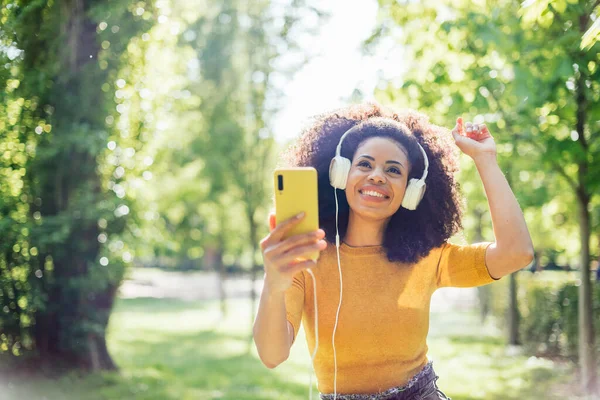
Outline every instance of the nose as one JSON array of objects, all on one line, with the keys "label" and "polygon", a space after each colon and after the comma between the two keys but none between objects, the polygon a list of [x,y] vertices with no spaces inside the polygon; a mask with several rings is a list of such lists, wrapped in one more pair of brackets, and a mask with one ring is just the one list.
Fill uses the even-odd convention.
[{"label": "nose", "polygon": [[369,182],[380,183],[385,183],[385,178],[379,168],[374,168],[368,178]]}]

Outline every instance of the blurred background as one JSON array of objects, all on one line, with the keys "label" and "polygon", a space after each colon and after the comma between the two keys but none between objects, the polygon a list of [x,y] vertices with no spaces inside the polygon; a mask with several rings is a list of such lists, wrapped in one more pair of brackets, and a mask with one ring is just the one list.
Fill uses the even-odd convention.
[{"label": "blurred background", "polygon": [[[597,399],[600,327],[600,0],[452,0],[434,1],[190,0],[0,0],[0,383],[0,399],[230,399],[308,399],[310,357],[303,338],[297,341],[287,362],[272,371],[261,365],[250,335],[263,275],[258,243],[267,233],[267,215],[271,207],[272,173],[280,152],[298,135],[310,116],[346,104],[371,100],[400,109],[410,107],[429,115],[434,123],[452,128],[457,116],[488,125],[497,143],[499,163],[522,207],[535,246],[536,260],[526,269],[480,289],[443,289],[433,296],[429,344],[442,389],[454,399]],[[465,230],[451,241],[462,244],[494,240],[487,200],[472,160],[462,155],[459,181],[466,203]]]}]

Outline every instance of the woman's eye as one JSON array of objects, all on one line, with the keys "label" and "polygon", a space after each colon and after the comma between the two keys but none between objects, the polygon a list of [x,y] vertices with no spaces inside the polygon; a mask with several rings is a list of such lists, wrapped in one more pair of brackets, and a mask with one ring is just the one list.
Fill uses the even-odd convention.
[{"label": "woman's eye", "polygon": [[[362,160],[364,161],[359,161],[357,164],[358,167],[362,167],[371,168],[371,166],[369,162]],[[391,173],[401,175],[401,170],[396,167],[392,167],[387,170],[387,171]]]}]

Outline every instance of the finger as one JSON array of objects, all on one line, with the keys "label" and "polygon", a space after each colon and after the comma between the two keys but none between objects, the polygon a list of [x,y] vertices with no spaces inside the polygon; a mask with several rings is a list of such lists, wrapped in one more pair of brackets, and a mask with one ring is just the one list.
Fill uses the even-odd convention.
[{"label": "finger", "polygon": [[463,125],[463,121],[462,117],[458,117],[456,121],[456,125],[455,126],[451,132],[456,143],[458,143],[460,139],[460,136],[462,136],[464,127]]},{"label": "finger", "polygon": [[276,225],[276,217],[275,213],[270,213],[269,216],[269,224],[270,232],[271,232],[275,229]]},{"label": "finger", "polygon": [[454,128],[453,128],[451,132],[452,134],[456,134],[460,135],[460,131],[459,124],[457,123]]},{"label": "finger", "polygon": [[287,232],[288,232],[295,226],[299,224],[301,220],[305,217],[305,213],[301,211],[301,213],[294,216],[276,225],[271,235],[274,241],[279,242]]},{"label": "finger", "polygon": [[[300,222],[304,218],[304,213],[301,213],[289,219],[284,221],[277,225],[272,225],[273,229],[270,234],[261,241],[260,244],[261,249],[264,250],[279,243],[286,232],[287,232]],[[269,223],[271,226],[272,220],[276,217],[269,215]]]},{"label": "finger", "polygon": [[485,134],[490,134],[488,127],[487,128],[486,124],[481,124],[481,132]]},{"label": "finger", "polygon": [[310,256],[313,252],[321,251],[325,249],[327,245],[326,241],[320,240],[315,243],[297,247],[283,254],[275,261],[279,264],[288,264],[292,263],[296,259],[305,257]]},{"label": "finger", "polygon": [[467,122],[465,125],[466,131],[467,133],[471,133],[472,132],[473,124],[471,122]]},{"label": "finger", "polygon": [[295,235],[286,239],[278,244],[271,250],[271,254],[275,257],[279,255],[290,251],[298,247],[305,245],[314,244],[319,240],[324,238],[325,233],[321,228],[319,230],[303,234]]},{"label": "finger", "polygon": [[463,139],[465,136],[461,134],[460,133],[453,130],[452,132],[454,140],[455,140],[455,144],[458,146],[459,145],[463,142]]},{"label": "finger", "polygon": [[473,128],[472,128],[475,133],[479,133],[479,129],[480,129],[478,124],[473,124]]}]

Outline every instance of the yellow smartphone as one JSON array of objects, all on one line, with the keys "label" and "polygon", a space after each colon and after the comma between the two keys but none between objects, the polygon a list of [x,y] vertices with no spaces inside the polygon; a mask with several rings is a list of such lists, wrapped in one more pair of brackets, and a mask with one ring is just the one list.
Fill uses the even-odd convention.
[{"label": "yellow smartphone", "polygon": [[[305,215],[302,221],[287,233],[284,238],[300,234],[318,230],[319,226],[318,201],[318,189],[317,170],[311,167],[297,167],[293,168],[279,168],[274,171],[274,184],[276,216],[276,225],[304,211]],[[319,258],[320,252],[316,251],[309,258],[315,261]]]}]

